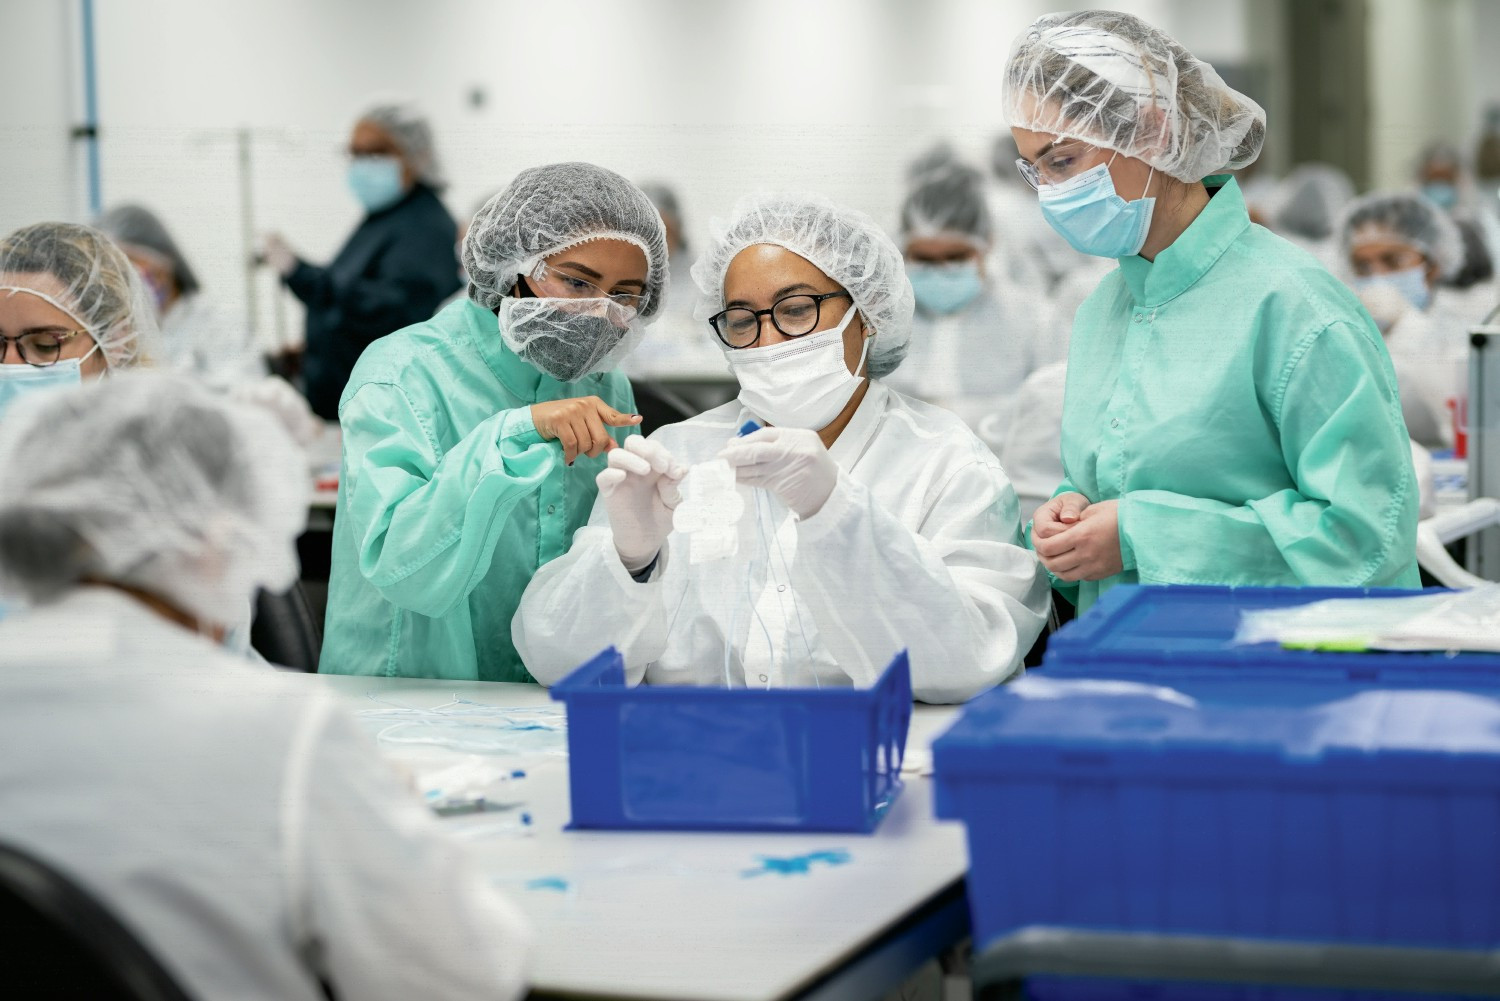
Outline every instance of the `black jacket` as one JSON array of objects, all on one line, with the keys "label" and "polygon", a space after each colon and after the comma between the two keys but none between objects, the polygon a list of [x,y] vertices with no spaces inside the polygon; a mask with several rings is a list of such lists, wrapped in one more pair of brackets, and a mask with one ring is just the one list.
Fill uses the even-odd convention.
[{"label": "black jacket", "polygon": [[313,410],[324,419],[336,420],[339,399],[355,364],[366,346],[387,333],[430,318],[441,302],[459,288],[458,265],[454,254],[457,226],[433,190],[420,183],[397,204],[366,217],[327,267],[300,262],[284,283],[306,306],[306,350],[303,366],[307,398]]}]

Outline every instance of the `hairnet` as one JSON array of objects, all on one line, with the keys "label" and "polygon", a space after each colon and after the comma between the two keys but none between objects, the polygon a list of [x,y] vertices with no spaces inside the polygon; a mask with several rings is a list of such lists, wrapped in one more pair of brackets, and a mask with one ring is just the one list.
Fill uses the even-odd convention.
[{"label": "hairnet", "polygon": [[185,295],[198,292],[200,285],[193,270],[158,217],[148,209],[138,205],[126,204],[109,209],[97,220],[97,227],[120,245],[142,248],[159,256],[168,264],[175,278],[179,292]]},{"label": "hairnet", "polygon": [[679,200],[675,190],[667,184],[656,182],[644,182],[638,185],[665,220],[669,220],[676,228],[676,245],[668,248],[673,255],[685,253],[690,249],[684,232]]},{"label": "hairnet", "polygon": [[0,240],[0,295],[33,293],[70,315],[100,345],[100,350],[110,370],[135,365],[153,358],[158,332],[155,307],[138,272],[120,248],[100,231],[78,224],[47,222],[23,227]]},{"label": "hairnet", "polygon": [[1266,114],[1258,104],[1228,86],[1210,65],[1194,57],[1166,33],[1131,15],[1108,10],[1044,14],[1016,39],[1009,58],[1001,103],[1010,126],[1078,139],[1138,159],[1182,181],[1193,182],[1223,170],[1241,168],[1258,157],[1265,136]]},{"label": "hairnet", "polygon": [[837,206],[820,194],[790,195],[765,194],[746,197],[737,205],[729,222],[713,220],[709,245],[692,268],[692,277],[705,297],[696,310],[697,319],[705,319],[722,308],[724,279],[731,262],[745,247],[771,243],[803,257],[849,292],[866,326],[875,333],[869,347],[868,368],[871,377],[883,377],[897,368],[907,352],[915,301],[901,253],[884,231],[866,214]]},{"label": "hairnet", "polygon": [[639,186],[641,190],[662,215],[671,217],[679,222],[681,221],[679,201],[675,191],[668,185],[658,182],[642,182]]},{"label": "hairnet", "polygon": [[375,124],[388,133],[404,155],[417,180],[434,189],[441,190],[447,185],[437,155],[431,127],[427,117],[411,105],[403,103],[385,103],[371,106],[357,119]]},{"label": "hairnet", "polygon": [[901,228],[905,239],[939,236],[953,237],[969,241],[982,250],[987,249],[993,237],[992,221],[985,195],[983,176],[976,170],[960,163],[951,163],[947,167],[930,171],[917,180],[905,198],[901,211]]},{"label": "hairnet", "polygon": [[274,416],[252,406],[230,402],[186,376],[140,370],[70,389],[32,395],[13,404],[0,429],[0,583],[34,601],[48,601],[87,578],[132,586],[160,597],[209,622],[228,626],[240,618],[258,587],[280,592],[296,580],[295,539],[305,522],[308,490],[306,459]]},{"label": "hairnet", "polygon": [[530,274],[538,261],[569,248],[597,239],[624,240],[641,248],[649,264],[640,314],[644,320],[658,311],[668,274],[668,254],[664,224],[655,206],[639,188],[617,173],[588,163],[570,162],[531,168],[523,171],[475,215],[463,245],[462,264],[469,278],[469,298],[483,308],[495,310],[522,272]]},{"label": "hairnet", "polygon": [[957,151],[949,140],[939,140],[914,158],[906,167],[905,178],[908,185],[914,185],[921,182],[927,175],[937,172],[943,172],[960,163]]},{"label": "hairnet", "polygon": [[1414,192],[1374,192],[1355,201],[1344,211],[1339,228],[1340,241],[1346,256],[1355,246],[1372,241],[1391,241],[1417,248],[1439,272],[1440,278],[1447,279],[1456,274],[1464,262],[1465,255],[1462,237],[1457,226],[1446,212],[1425,196]]},{"label": "hairnet", "polygon": [[1273,199],[1271,221],[1277,230],[1288,232],[1310,239],[1321,240],[1333,235],[1341,212],[1354,197],[1355,188],[1348,174],[1333,165],[1310,163],[1295,167],[1279,184]]},{"label": "hairnet", "polygon": [[1434,168],[1459,172],[1463,169],[1463,158],[1458,148],[1450,142],[1443,140],[1431,142],[1421,150],[1418,163],[1419,172]]}]

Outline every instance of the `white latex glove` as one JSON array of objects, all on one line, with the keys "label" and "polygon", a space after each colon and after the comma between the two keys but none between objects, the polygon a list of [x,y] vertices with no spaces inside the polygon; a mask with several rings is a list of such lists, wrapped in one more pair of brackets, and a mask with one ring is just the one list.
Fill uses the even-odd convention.
[{"label": "white latex glove", "polygon": [[839,468],[815,430],[768,427],[731,442],[719,454],[735,471],[739,484],[767,489],[777,495],[787,507],[803,520],[814,516],[827,501],[837,483]]},{"label": "white latex glove", "polygon": [[236,384],[230,387],[229,395],[232,399],[261,407],[275,415],[295,441],[305,449],[317,442],[324,432],[323,423],[313,413],[305,398],[285,380],[273,375],[257,381]]},{"label": "white latex glove", "polygon": [[627,570],[636,574],[655,559],[672,528],[673,513],[681,498],[679,485],[687,470],[660,444],[637,435],[627,439],[623,447],[608,452],[608,466],[595,477],[600,496],[604,501],[618,555]]},{"label": "white latex glove", "polygon": [[287,277],[295,270],[298,260],[295,253],[279,233],[272,233],[265,236],[262,241],[261,255],[266,263],[283,277]]}]

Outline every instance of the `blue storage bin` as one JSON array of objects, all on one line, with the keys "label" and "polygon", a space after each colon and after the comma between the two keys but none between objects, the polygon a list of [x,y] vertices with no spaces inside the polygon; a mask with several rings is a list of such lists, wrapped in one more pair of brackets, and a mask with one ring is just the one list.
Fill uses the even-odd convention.
[{"label": "blue storage bin", "polygon": [[550,689],[567,708],[572,828],[663,830],[755,830],[873,832],[901,790],[900,768],[912,710],[912,696],[907,653],[898,654],[872,689],[731,689],[667,686],[626,687],[622,656],[611,646]]},{"label": "blue storage bin", "polygon": [[1473,692],[1352,687],[1346,683],[1266,684],[1223,682],[1173,688],[1119,680],[1030,677],[976,699],[934,747],[938,816],[965,821],[970,855],[969,888],[976,950],[1026,926],[1356,944],[1495,948],[1500,937],[1500,698]]},{"label": "blue storage bin", "polygon": [[[1215,984],[1175,981],[1141,981],[1078,977],[1028,977],[1025,990],[1026,1001],[1424,1001],[1433,995],[1399,992],[1306,988],[1236,984]],[[1466,1001],[1462,995],[1441,995],[1442,1001]]]},{"label": "blue storage bin", "polygon": [[1369,682],[1387,685],[1500,686],[1500,654],[1424,652],[1325,652],[1284,649],[1273,643],[1234,645],[1241,612],[1292,606],[1326,600],[1366,596],[1387,597],[1423,593],[1409,590],[1341,588],[1264,588],[1169,585],[1165,586],[1119,586],[1105,593],[1094,607],[1050,637],[1041,671],[1048,677],[1112,677],[1172,683],[1214,678],[1252,677],[1260,680]]}]

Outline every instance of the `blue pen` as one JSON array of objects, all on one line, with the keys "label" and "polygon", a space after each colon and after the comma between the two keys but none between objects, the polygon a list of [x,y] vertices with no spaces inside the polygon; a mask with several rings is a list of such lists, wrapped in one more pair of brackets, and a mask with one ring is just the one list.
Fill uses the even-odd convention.
[{"label": "blue pen", "polygon": [[747,420],[737,431],[736,437],[743,437],[762,429],[762,426],[753,420]]}]

